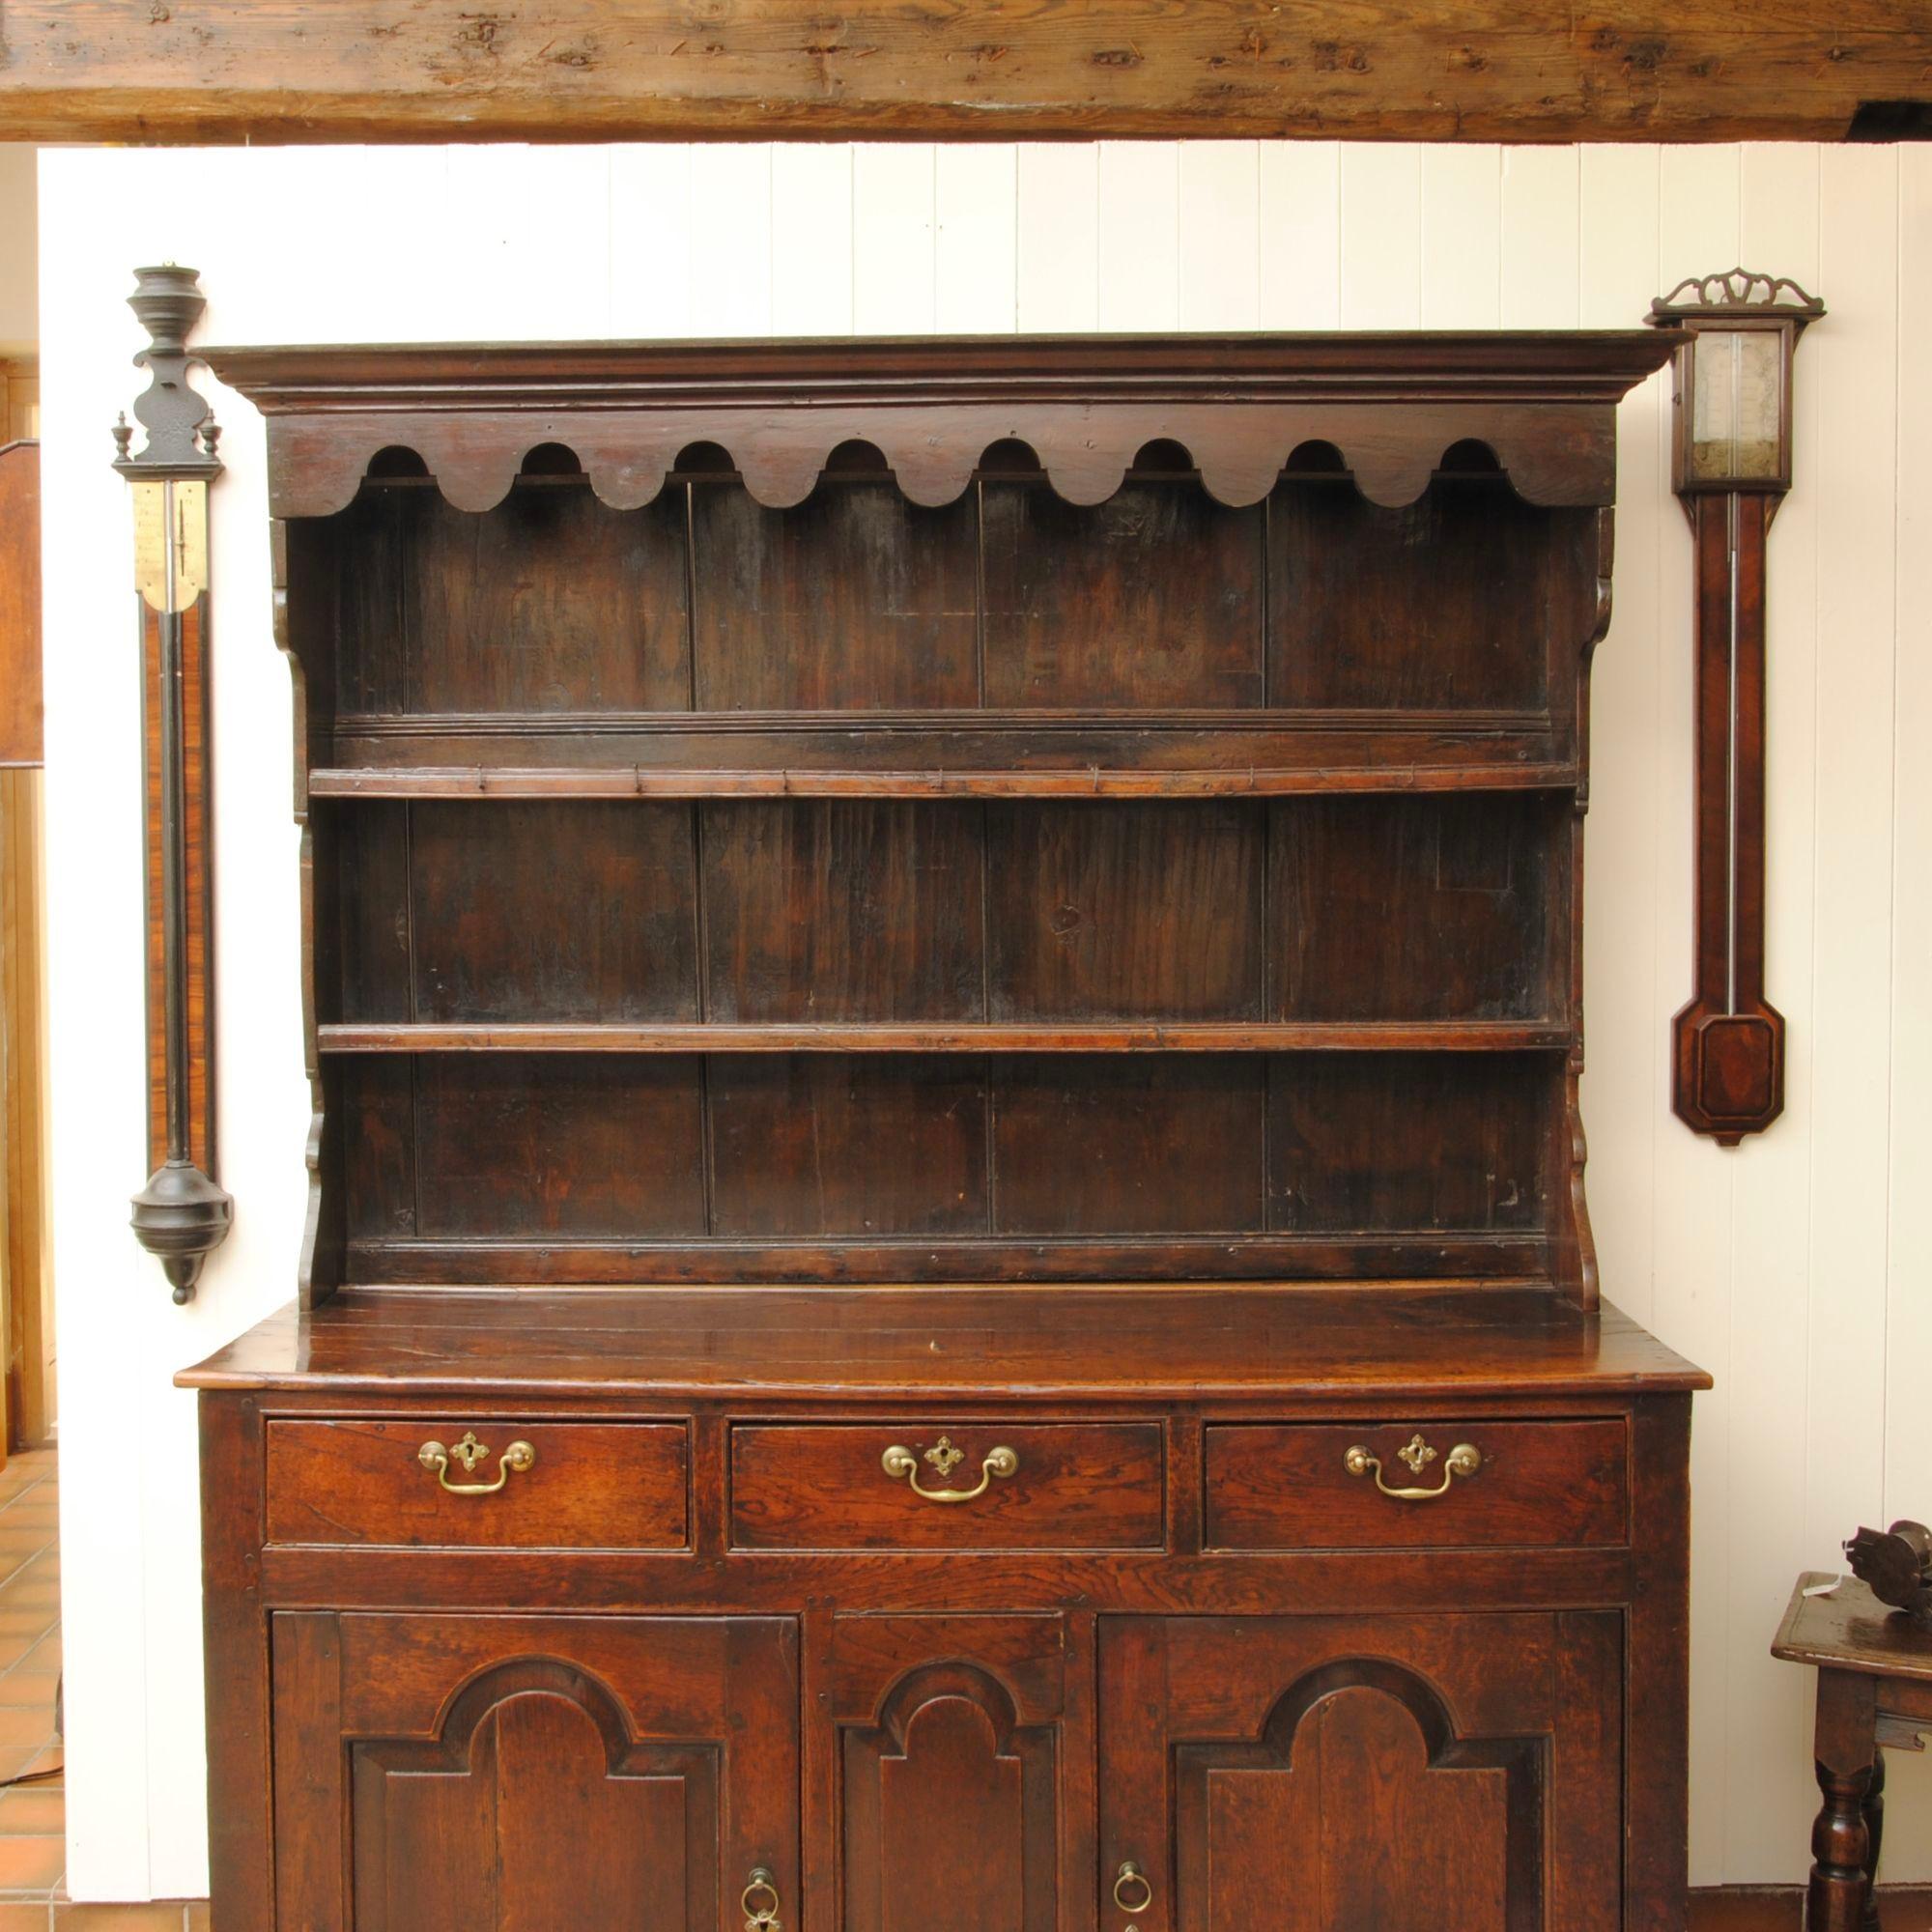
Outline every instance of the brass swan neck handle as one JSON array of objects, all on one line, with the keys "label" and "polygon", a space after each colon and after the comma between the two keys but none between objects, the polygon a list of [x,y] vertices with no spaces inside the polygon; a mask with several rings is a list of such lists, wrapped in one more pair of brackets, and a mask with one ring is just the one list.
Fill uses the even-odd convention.
[{"label": "brass swan neck handle", "polygon": [[473,1473],[478,1463],[487,1459],[491,1451],[469,1431],[451,1448],[437,1440],[425,1441],[418,1450],[418,1462],[437,1476],[440,1489],[453,1495],[471,1496],[492,1494],[503,1490],[511,1474],[528,1470],[536,1461],[534,1447],[526,1440],[515,1440],[504,1450],[495,1481],[451,1483],[448,1475],[451,1460],[460,1462],[467,1473]]},{"label": "brass swan neck handle", "polygon": [[[1444,1461],[1442,1483],[1434,1487],[1390,1488],[1383,1479],[1381,1460],[1361,1443],[1350,1447],[1345,1454],[1344,1467],[1350,1476],[1359,1477],[1373,1474],[1377,1488],[1385,1496],[1404,1501],[1431,1501],[1445,1495],[1457,1479],[1474,1477],[1484,1464],[1482,1455],[1472,1444],[1461,1443],[1452,1447]],[[1418,1432],[1398,1455],[1416,1475],[1438,1456]]]},{"label": "brass swan neck handle", "polygon": [[[1008,1479],[1016,1472],[1020,1462],[1014,1449],[1004,1445],[993,1447],[982,1460],[980,1482],[971,1489],[924,1489],[919,1482],[919,1463],[912,1451],[896,1443],[884,1451],[880,1463],[890,1479],[905,1481],[913,1493],[924,1500],[946,1506],[970,1502],[984,1494],[995,1478]],[[925,1456],[944,1474],[962,1457],[944,1436]]]}]

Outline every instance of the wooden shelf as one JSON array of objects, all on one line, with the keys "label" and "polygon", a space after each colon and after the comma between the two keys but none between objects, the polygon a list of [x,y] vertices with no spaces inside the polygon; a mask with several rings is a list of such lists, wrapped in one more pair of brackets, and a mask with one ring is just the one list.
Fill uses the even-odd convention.
[{"label": "wooden shelf", "polygon": [[1555,763],[1493,765],[1338,767],[1224,771],[1101,769],[1053,771],[643,770],[633,767],[500,767],[319,768],[309,776],[311,799],[594,799],[635,797],[664,800],[792,797],[921,798],[1208,798],[1407,792],[1523,791],[1572,788],[1578,781],[1575,765]]},{"label": "wooden shelf", "polygon": [[570,1238],[551,1235],[505,1237],[354,1238],[348,1248],[358,1281],[373,1284],[456,1287],[519,1286],[558,1278],[585,1285],[628,1286],[645,1278],[668,1285],[711,1282],[998,1282],[1036,1279],[1044,1267],[1065,1281],[1106,1283],[1212,1279],[1218,1283],[1317,1281],[1364,1283],[1448,1277],[1511,1289],[1550,1277],[1547,1238],[1535,1232],[1394,1230],[1376,1234],[1257,1232],[1145,1235],[1129,1238],[1031,1235],[1008,1231],[977,1235],[736,1239],[695,1233],[686,1238]]},{"label": "wooden shelf", "polygon": [[334,1023],[317,1027],[319,1049],[329,1054],[471,1052],[668,1054],[843,1052],[950,1054],[991,1053],[1387,1051],[1495,1052],[1568,1048],[1574,1030],[1554,1021],[1455,1021],[1451,1022],[1238,1022],[1046,1024],[415,1023]]}]

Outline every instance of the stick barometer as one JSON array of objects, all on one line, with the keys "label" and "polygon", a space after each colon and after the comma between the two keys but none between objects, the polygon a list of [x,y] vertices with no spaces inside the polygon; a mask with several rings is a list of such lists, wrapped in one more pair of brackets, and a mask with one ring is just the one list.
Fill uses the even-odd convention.
[{"label": "stick barometer", "polygon": [[233,1202],[215,1181],[210,884],[207,622],[209,483],[221,472],[212,410],[188,383],[185,339],[206,306],[194,270],[166,266],[136,270],[137,291],[128,300],[152,341],[133,360],[148,370],[151,384],[132,408],[149,440],[137,454],[125,416],[115,428],[116,468],[131,484],[142,665],[148,948],[147,997],[150,1088],[150,1179],[133,1198],[131,1225],[142,1245],[160,1260],[178,1303],[190,1299],[205,1258],[226,1237]]}]

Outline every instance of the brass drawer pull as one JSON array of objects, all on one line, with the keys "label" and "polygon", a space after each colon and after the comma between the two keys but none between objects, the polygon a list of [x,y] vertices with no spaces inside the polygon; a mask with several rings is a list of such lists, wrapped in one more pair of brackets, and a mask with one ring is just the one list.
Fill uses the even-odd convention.
[{"label": "brass drawer pull", "polygon": [[[1351,1446],[1345,1455],[1345,1468],[1350,1475],[1359,1477],[1373,1473],[1378,1490],[1391,1498],[1407,1501],[1428,1501],[1446,1494],[1455,1479],[1473,1477],[1482,1468],[1483,1458],[1474,1446],[1463,1442],[1453,1447],[1445,1460],[1442,1484],[1434,1488],[1390,1488],[1382,1479],[1382,1462],[1364,1445]],[[1398,1455],[1417,1476],[1438,1453],[1417,1433]]]},{"label": "brass drawer pull", "polygon": [[[741,1908],[746,1914],[745,1932],[782,1932],[779,1915],[781,1905],[772,1870],[762,1865],[752,1868],[749,1881],[741,1896]],[[754,1907],[753,1900],[762,1891],[770,1901],[765,1907]]]},{"label": "brass drawer pull", "polygon": [[[995,1477],[1008,1478],[1015,1474],[1020,1463],[1014,1450],[1005,1445],[993,1447],[982,1461],[980,1481],[971,1490],[923,1490],[918,1480],[918,1458],[901,1444],[886,1448],[881,1460],[884,1472],[895,1481],[904,1479],[914,1493],[926,1501],[947,1505],[970,1502],[985,1492]],[[965,1456],[944,1435],[923,1456],[944,1478]]]},{"label": "brass drawer pull", "polygon": [[473,1432],[469,1432],[450,1449],[435,1439],[422,1443],[417,1456],[422,1465],[436,1474],[442,1490],[454,1495],[486,1495],[502,1491],[511,1473],[526,1471],[534,1464],[535,1451],[531,1444],[522,1439],[513,1441],[503,1453],[495,1482],[452,1484],[447,1478],[451,1460],[462,1463],[466,1473],[471,1473],[491,1453],[488,1447],[478,1441]]},{"label": "brass drawer pull", "polygon": [[[1126,1860],[1119,1867],[1113,1888],[1114,1902],[1122,1912],[1130,1915],[1141,1913],[1150,1909],[1153,1895],[1151,1882],[1136,1861]],[[1138,1887],[1141,1892],[1138,1898],[1130,1900],[1123,1894],[1129,1887]]]}]

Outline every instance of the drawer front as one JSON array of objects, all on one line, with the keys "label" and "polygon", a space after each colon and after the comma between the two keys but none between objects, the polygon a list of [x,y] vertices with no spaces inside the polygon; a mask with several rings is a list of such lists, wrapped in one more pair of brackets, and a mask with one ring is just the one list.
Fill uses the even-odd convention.
[{"label": "drawer front", "polygon": [[269,1423],[267,1458],[268,1541],[277,1544],[533,1548],[681,1548],[687,1546],[687,1429],[681,1424],[583,1423],[474,1417],[459,1413],[404,1420],[278,1420]]},{"label": "drawer front", "polygon": [[[1274,1426],[1222,1425],[1206,1431],[1206,1535],[1210,1548],[1246,1549],[1603,1546],[1623,1544],[1628,1538],[1628,1438],[1624,1420],[1578,1421],[1408,1421]],[[1466,1446],[1480,1459],[1473,1469],[1456,1451]]]},{"label": "drawer front", "polygon": [[1164,1437],[1159,1424],[1019,1424],[939,1417],[851,1425],[738,1425],[731,1435],[731,1532],[733,1548],[753,1549],[1065,1549],[1161,1548],[1164,1541]]}]

